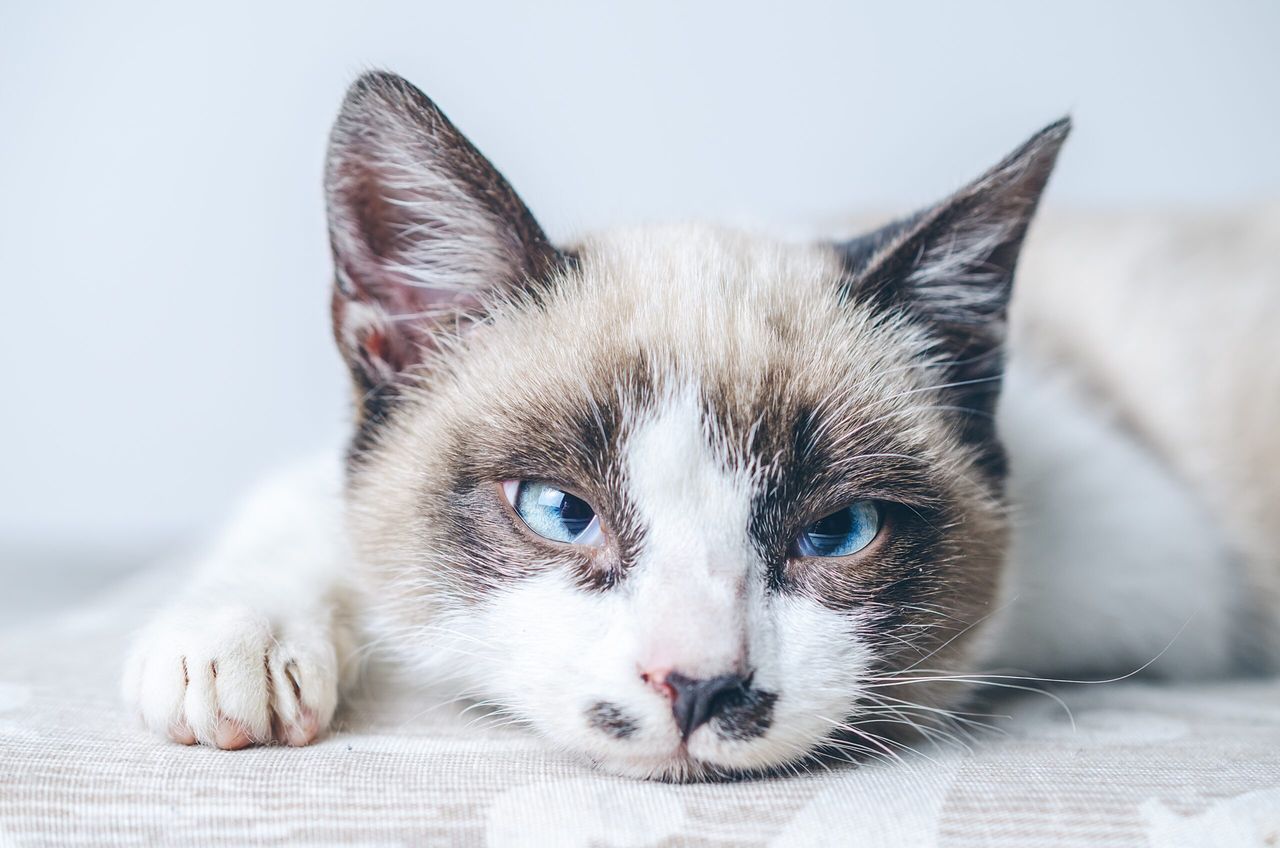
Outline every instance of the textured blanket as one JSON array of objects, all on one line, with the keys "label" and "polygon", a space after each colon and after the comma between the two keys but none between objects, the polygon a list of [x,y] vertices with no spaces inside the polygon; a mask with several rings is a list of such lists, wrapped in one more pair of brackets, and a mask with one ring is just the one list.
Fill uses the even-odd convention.
[{"label": "textured blanket", "polygon": [[121,707],[116,693],[120,659],[129,633],[179,577],[171,570],[152,573],[72,611],[21,626],[0,627],[0,845],[142,844],[473,845],[643,845],[1094,846],[1228,846],[1280,844],[1280,683],[1263,681],[1173,686],[1133,682],[1056,689],[1068,708],[1043,695],[1027,695],[1000,705],[996,732],[957,746],[929,748],[899,760],[817,769],[802,776],[721,784],[665,785],[608,777],[497,717],[434,701],[428,691],[372,685],[342,714],[336,730],[307,749],[265,748],[228,752],[169,744],[147,735]]}]

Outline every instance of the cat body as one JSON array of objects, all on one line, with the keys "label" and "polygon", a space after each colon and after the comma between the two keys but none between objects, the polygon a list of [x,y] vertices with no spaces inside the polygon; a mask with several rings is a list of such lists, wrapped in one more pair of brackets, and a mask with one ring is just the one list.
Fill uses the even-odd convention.
[{"label": "cat body", "polygon": [[[1246,472],[1251,518],[1224,516],[1212,465],[1227,454],[1274,458],[1276,410],[1249,392],[1221,399],[1247,414],[1259,445],[1255,449],[1110,398],[1119,378],[1103,368],[1063,367],[1063,340],[1046,296],[1009,300],[1020,247],[1068,126],[1053,123],[982,177],[934,207],[847,242],[790,243],[699,225],[629,229],[554,247],[505,181],[418,90],[391,75],[372,74],[355,83],[333,133],[326,181],[335,261],[334,330],[355,384],[357,423],[347,456],[288,474],[254,496],[183,596],[142,631],[126,668],[125,695],[156,733],[231,749],[269,740],[305,745],[327,726],[363,646],[384,651],[413,676],[498,705],[557,743],[622,774],[673,779],[768,771],[832,752],[888,751],[877,725],[937,723],[994,669],[1018,674],[1220,674],[1274,663],[1277,571],[1264,519],[1274,513],[1275,474]],[[1180,444],[1197,465],[1187,468],[1164,453]]]}]

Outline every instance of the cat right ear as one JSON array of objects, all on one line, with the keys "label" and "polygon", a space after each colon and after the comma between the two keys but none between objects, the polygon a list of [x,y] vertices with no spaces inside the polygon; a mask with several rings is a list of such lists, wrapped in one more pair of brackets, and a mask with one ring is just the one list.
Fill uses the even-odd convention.
[{"label": "cat right ear", "polygon": [[914,216],[838,246],[854,280],[847,293],[924,319],[952,357],[972,356],[993,350],[1003,342],[1005,317],[1018,258],[1029,225],[1070,128],[1070,119],[1064,118],[1042,129],[985,174],[948,198]]},{"label": "cat right ear", "polygon": [[399,76],[371,72],[358,79],[349,90],[331,134],[325,179],[330,237],[335,266],[332,313],[335,338],[361,393],[368,397],[395,385],[399,377],[421,365],[440,344],[492,300],[538,284],[552,275],[563,259],[506,180],[423,93]]}]

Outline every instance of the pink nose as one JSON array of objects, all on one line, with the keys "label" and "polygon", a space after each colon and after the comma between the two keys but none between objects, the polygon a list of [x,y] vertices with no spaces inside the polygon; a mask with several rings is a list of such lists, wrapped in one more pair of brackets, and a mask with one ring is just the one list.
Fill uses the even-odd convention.
[{"label": "pink nose", "polygon": [[694,679],[669,670],[660,672],[642,672],[642,679],[670,701],[674,719],[682,737],[687,739],[690,734],[719,714],[727,707],[748,695],[749,680],[733,673],[708,679]]},{"label": "pink nose", "polygon": [[672,670],[665,668],[641,672],[641,679],[652,688],[670,701],[674,701],[676,697],[676,689],[666,680]]}]

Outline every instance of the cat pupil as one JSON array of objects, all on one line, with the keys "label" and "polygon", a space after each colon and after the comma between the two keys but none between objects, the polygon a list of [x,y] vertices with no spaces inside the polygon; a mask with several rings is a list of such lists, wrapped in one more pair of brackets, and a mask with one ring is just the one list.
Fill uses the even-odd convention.
[{"label": "cat pupil", "polygon": [[567,493],[563,493],[563,498],[559,506],[560,516],[566,528],[575,535],[579,534],[587,528],[594,516],[594,510],[583,500]]},{"label": "cat pupil", "polygon": [[814,536],[843,538],[848,535],[853,527],[852,510],[846,508],[830,515],[814,523],[809,533]]}]

